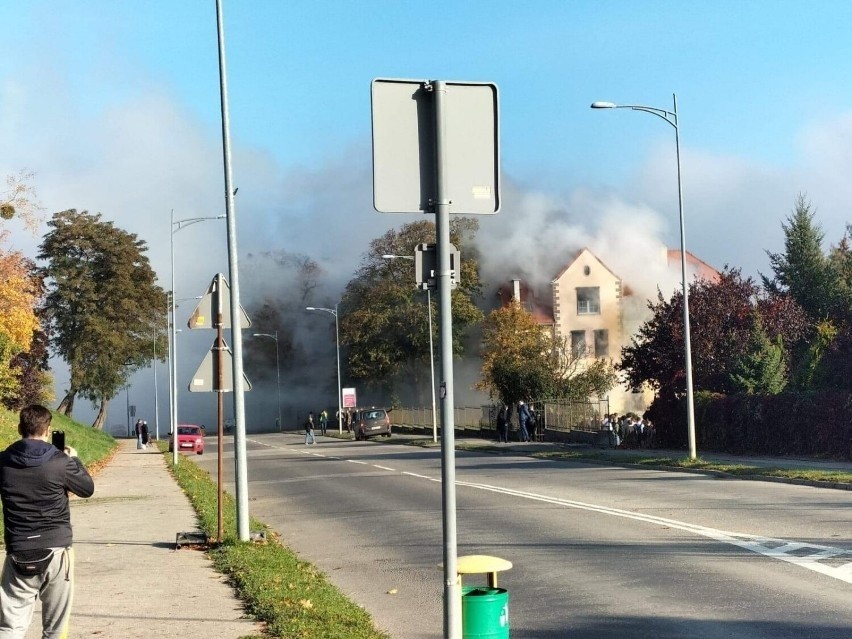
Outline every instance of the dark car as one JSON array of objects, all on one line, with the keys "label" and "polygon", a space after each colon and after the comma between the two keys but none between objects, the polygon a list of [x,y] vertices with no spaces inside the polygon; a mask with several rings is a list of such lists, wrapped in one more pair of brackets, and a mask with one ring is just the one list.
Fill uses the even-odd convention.
[{"label": "dark car", "polygon": [[365,440],[371,437],[380,435],[387,437],[391,437],[391,422],[389,416],[390,411],[382,408],[370,408],[356,411],[353,415],[353,429],[357,440]]}]

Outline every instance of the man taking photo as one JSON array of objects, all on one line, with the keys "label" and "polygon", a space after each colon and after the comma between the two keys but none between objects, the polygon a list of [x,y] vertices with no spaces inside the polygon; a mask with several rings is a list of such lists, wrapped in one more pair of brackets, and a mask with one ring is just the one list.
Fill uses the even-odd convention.
[{"label": "man taking photo", "polygon": [[48,409],[39,405],[31,405],[21,410],[18,431],[22,438],[0,453],[0,499],[2,499],[6,556],[0,580],[0,639],[23,639],[32,619],[36,598],[40,596],[42,603],[42,639],[61,639],[67,637],[73,589],[73,566],[72,533],[68,491],[85,498],[94,493],[94,482],[72,447],[61,450],[50,443],[52,415]]}]

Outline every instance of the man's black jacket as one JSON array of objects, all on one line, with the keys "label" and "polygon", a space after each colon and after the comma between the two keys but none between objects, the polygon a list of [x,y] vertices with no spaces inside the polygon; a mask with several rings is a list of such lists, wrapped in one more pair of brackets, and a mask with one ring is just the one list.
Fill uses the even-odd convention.
[{"label": "man's black jacket", "polygon": [[94,482],[82,463],[76,458],[70,457],[49,443],[38,439],[26,439],[15,442],[0,454],[0,496],[2,500],[5,531],[4,536],[7,552],[45,548],[70,546],[72,542],[72,533],[68,495],[69,491],[81,497],[90,497],[94,491]]}]

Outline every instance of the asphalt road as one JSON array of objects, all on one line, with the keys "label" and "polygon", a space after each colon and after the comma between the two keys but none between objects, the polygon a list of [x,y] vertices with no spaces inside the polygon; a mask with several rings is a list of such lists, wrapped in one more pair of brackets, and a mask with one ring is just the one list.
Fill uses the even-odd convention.
[{"label": "asphalt road", "polygon": [[[456,456],[457,484],[458,554],[492,554],[512,561],[515,568],[501,575],[501,585],[509,590],[511,636],[518,639],[617,638],[849,639],[852,635],[852,492],[679,473],[459,451]],[[325,572],[350,598],[364,606],[394,639],[432,639],[442,636],[442,532],[440,451],[390,443],[354,442],[319,437],[317,446],[305,446],[299,434],[250,435],[247,441],[250,513],[278,531],[285,543]],[[195,458],[216,477],[215,438],[210,438],[204,458]],[[225,448],[226,490],[233,492],[233,457],[230,437]]]}]

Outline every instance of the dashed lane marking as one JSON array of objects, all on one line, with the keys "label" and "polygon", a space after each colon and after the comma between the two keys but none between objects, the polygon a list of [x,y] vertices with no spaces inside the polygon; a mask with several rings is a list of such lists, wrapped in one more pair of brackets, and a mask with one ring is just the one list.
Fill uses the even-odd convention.
[{"label": "dashed lane marking", "polygon": [[[456,485],[582,510],[670,527],[728,544],[774,559],[789,563],[847,583],[852,584],[852,551],[834,547],[808,543],[793,542],[783,539],[726,531],[661,517],[588,503],[548,496],[481,483],[457,481]],[[402,470],[401,474],[438,483],[443,480]],[[289,451],[322,456],[305,450],[288,448]],[[249,440],[260,445],[276,448],[284,448],[253,440]],[[365,461],[346,459],[350,463],[369,465]],[[395,469],[373,464],[377,468],[393,472]],[[339,457],[327,457],[331,459],[343,459]]]}]

